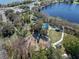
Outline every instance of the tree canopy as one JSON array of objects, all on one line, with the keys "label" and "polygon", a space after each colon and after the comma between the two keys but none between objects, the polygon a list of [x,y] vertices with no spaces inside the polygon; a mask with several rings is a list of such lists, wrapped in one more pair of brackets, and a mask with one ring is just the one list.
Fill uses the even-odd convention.
[{"label": "tree canopy", "polygon": [[72,54],[71,55],[73,59],[79,59],[79,38],[76,37],[72,35],[66,35],[64,41],[63,46],[64,44],[65,49],[68,54]]}]

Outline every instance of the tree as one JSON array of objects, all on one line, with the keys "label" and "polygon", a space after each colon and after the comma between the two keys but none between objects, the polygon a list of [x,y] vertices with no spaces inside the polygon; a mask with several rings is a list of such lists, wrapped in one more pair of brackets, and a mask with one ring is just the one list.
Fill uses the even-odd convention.
[{"label": "tree", "polygon": [[33,52],[35,51],[32,51],[32,59],[62,59],[62,58],[57,50],[56,50],[52,47],[45,49],[41,49],[38,51]]},{"label": "tree", "polygon": [[62,59],[61,55],[59,53],[59,51],[58,51],[52,47],[48,48],[46,51],[47,59]]},{"label": "tree", "polygon": [[39,20],[33,25],[31,25],[31,32],[36,31],[40,32],[42,27],[43,20]]},{"label": "tree", "polygon": [[11,13],[15,12],[11,9],[7,10],[5,12],[6,17],[9,13]]},{"label": "tree", "polygon": [[1,13],[0,15],[0,23],[3,19]]},{"label": "tree", "polygon": [[12,13],[15,12],[11,9],[10,9],[6,11],[5,10],[5,14],[10,21],[13,22],[16,20],[20,20],[19,14],[18,16],[16,13]]},{"label": "tree", "polygon": [[9,13],[7,16],[8,19],[9,17],[9,20],[13,22],[15,18],[16,18],[14,13]]},{"label": "tree", "polygon": [[17,31],[16,30],[17,35],[21,37],[26,37],[27,31],[26,29],[22,29]]},{"label": "tree", "polygon": [[79,2],[79,0],[76,1]]},{"label": "tree", "polygon": [[23,13],[21,17],[25,24],[26,22],[27,24],[30,23],[30,18],[28,13],[25,13],[24,15]]},{"label": "tree", "polygon": [[64,3],[71,4],[75,1],[73,0],[64,0]]},{"label": "tree", "polygon": [[67,53],[67,54],[71,54],[72,58],[73,59],[79,59],[79,38],[76,37],[72,35],[67,35],[64,40],[64,43],[63,44]]},{"label": "tree", "polygon": [[36,52],[32,51],[32,59],[47,59],[46,52],[46,50],[41,49],[38,51],[34,51]]},{"label": "tree", "polygon": [[70,4],[72,4],[74,1],[75,0],[70,0]]},{"label": "tree", "polygon": [[9,37],[13,35],[15,31],[14,28],[15,27],[11,24],[5,24],[2,29],[1,32],[2,30],[2,36],[5,37]]}]

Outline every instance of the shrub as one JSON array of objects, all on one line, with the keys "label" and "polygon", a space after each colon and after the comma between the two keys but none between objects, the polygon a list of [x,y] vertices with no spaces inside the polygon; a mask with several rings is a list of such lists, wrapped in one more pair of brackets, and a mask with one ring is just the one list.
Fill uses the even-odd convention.
[{"label": "shrub", "polygon": [[72,35],[66,35],[64,41],[63,46],[64,44],[65,49],[68,54],[71,54],[72,58],[73,59],[79,59],[79,38],[76,37]]},{"label": "shrub", "polygon": [[5,24],[2,29],[1,32],[2,30],[2,36],[5,37],[9,37],[13,35],[15,31],[14,28],[14,26],[10,24]]}]

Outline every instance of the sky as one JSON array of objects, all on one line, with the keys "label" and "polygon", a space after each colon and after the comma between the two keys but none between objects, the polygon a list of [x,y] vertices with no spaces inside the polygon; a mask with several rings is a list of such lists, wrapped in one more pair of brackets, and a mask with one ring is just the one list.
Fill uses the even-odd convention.
[{"label": "sky", "polygon": [[16,2],[21,1],[23,0],[0,0],[0,4],[6,4],[14,2],[18,1]]}]

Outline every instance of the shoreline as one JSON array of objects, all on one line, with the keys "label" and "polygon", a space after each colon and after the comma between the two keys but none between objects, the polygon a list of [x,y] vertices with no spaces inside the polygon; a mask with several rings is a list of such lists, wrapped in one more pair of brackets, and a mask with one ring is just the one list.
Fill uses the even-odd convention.
[{"label": "shoreline", "polygon": [[73,35],[77,37],[79,37],[79,24],[73,23],[62,19],[58,17],[50,17],[40,12],[37,13],[40,13],[42,16],[42,18],[47,19],[48,19],[48,23],[51,25],[54,25],[61,28],[63,25],[64,27],[64,29],[65,33]]},{"label": "shoreline", "polygon": [[50,16],[48,17],[53,17],[57,18],[61,21],[67,22],[72,24],[75,25],[79,25],[79,23],[70,21],[61,17],[55,16]]},{"label": "shoreline", "polygon": [[[56,4],[58,2],[53,1],[55,2],[51,2],[42,6],[40,5],[38,8],[38,10],[44,14],[42,11],[42,10],[48,8],[46,7],[53,5],[51,4]],[[64,19],[64,21],[67,21],[75,25],[79,25],[79,22],[74,21],[76,22],[72,21],[68,21],[70,20],[57,16],[51,16],[47,15],[50,17],[54,17],[61,18],[63,20]],[[64,2],[59,2],[59,4],[62,3]],[[77,3],[77,5],[78,5],[78,4]]]},{"label": "shoreline", "polygon": [[71,24],[79,26],[79,23],[73,22],[70,21],[61,17],[55,16],[49,16],[45,14],[42,12],[39,13],[48,18],[53,18],[59,21],[62,21],[63,23],[63,21]]}]

